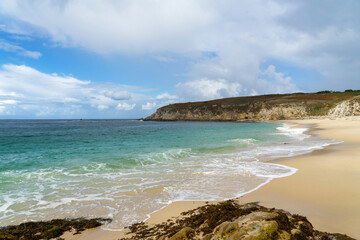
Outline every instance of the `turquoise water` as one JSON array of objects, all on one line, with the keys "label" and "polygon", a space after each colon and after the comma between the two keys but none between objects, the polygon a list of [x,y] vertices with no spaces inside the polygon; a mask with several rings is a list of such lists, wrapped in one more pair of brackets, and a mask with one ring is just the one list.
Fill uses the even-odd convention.
[{"label": "turquoise water", "polygon": [[47,219],[58,217],[100,216],[115,218],[108,228],[117,229],[136,221],[144,220],[148,214],[159,209],[176,200],[219,200],[238,196],[254,189],[276,177],[288,176],[297,170],[267,161],[271,159],[299,154],[320,148],[331,143],[327,140],[311,138],[303,133],[306,129],[295,130],[281,124],[269,123],[194,122],[146,122],[129,120],[0,120],[0,225],[16,224],[25,221]]}]

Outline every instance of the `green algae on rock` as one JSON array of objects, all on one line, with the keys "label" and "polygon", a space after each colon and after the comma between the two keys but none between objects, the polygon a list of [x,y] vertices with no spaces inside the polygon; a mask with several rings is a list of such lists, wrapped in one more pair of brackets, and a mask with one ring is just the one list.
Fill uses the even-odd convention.
[{"label": "green algae on rock", "polygon": [[131,235],[120,240],[127,240],[143,239],[152,240],[190,240],[194,239],[205,240],[238,240],[242,239],[251,240],[266,240],[270,239],[277,240],[301,240],[305,239],[324,240],[351,240],[352,238],[342,234],[332,234],[315,230],[312,225],[305,217],[290,213],[286,211],[272,208],[268,208],[261,206],[256,203],[252,203],[241,205],[232,200],[209,205],[210,204],[182,213],[179,218],[171,219],[164,223],[158,224],[154,226],[148,226],[144,223],[135,224],[128,227],[130,231]]}]

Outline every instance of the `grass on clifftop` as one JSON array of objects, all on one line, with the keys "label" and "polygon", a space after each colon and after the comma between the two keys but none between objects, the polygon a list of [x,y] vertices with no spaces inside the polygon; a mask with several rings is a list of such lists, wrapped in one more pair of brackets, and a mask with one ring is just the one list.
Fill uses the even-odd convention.
[{"label": "grass on clifftop", "polygon": [[328,111],[340,102],[347,100],[360,95],[360,90],[346,90],[345,92],[329,91],[322,91],[315,93],[305,93],[281,94],[274,94],[254,96],[228,98],[212,100],[208,101],[196,102],[178,103],[169,105],[164,107],[170,107],[176,109],[187,109],[203,107],[216,106],[234,106],[245,111],[250,108],[255,106],[255,104],[260,103],[264,104],[269,110],[272,106],[277,105],[295,104],[297,103],[306,105],[309,114],[313,116],[321,116],[326,115]]}]

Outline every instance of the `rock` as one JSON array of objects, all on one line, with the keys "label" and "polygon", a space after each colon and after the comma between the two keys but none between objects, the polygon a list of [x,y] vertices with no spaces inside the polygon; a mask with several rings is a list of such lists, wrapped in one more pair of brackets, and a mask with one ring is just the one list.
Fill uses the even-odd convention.
[{"label": "rock", "polygon": [[308,239],[313,236],[308,236],[298,229],[292,229],[291,232],[291,239],[294,240],[299,240]]},{"label": "rock", "polygon": [[360,114],[360,97],[354,97],[354,98],[350,100],[344,101],[335,106],[335,108],[329,110],[328,116],[332,117],[333,118],[337,118],[353,116],[359,116]]},{"label": "rock", "polygon": [[[254,222],[249,222],[245,226],[239,227],[234,228],[234,223],[227,223],[224,229],[225,231],[221,231],[221,228],[214,233],[212,237],[207,239],[213,240],[222,239],[236,240],[239,239],[263,240],[272,239],[273,236],[277,235],[278,226],[276,221],[258,221]],[[231,231],[226,231],[230,227]]]},{"label": "rock", "polygon": [[228,105],[188,108],[176,108],[176,105],[170,105],[160,108],[153,114],[144,120],[176,121],[180,120],[195,121],[262,121],[295,118],[300,118],[308,116],[305,104],[283,104],[269,107],[260,102],[258,102],[252,105]]},{"label": "rock", "polygon": [[207,234],[200,240],[211,240],[212,236],[212,234]]},{"label": "rock", "polygon": [[235,220],[239,225],[243,225],[244,223],[252,221],[267,220],[273,219],[277,217],[278,215],[277,213],[271,212],[256,211],[249,214],[241,217]]},{"label": "rock", "polygon": [[226,237],[227,238],[234,234],[234,233],[238,232],[239,229],[239,225],[235,222],[224,222],[215,228],[213,233],[214,237],[210,239],[218,238],[222,237],[222,238]]},{"label": "rock", "polygon": [[281,240],[290,240],[291,238],[291,234],[285,231],[283,231],[279,234],[278,239]]},{"label": "rock", "polygon": [[242,97],[223,99],[201,102],[179,103],[168,105],[157,109],[155,113],[143,120],[147,121],[234,121],[262,121],[306,118],[324,116],[337,117],[360,116],[360,91],[351,94],[347,93],[338,93],[298,94],[271,95],[247,97]]},{"label": "rock", "polygon": [[308,236],[314,235],[313,234],[314,231],[312,225],[308,222],[300,221],[299,220],[297,228],[302,232],[306,234]]},{"label": "rock", "polygon": [[259,240],[263,240],[272,239],[277,235],[278,225],[276,221],[260,221],[262,222],[254,223],[250,224],[246,227],[247,231],[243,239]]},{"label": "rock", "polygon": [[295,214],[291,214],[283,210],[263,207],[255,203],[240,205],[234,201],[227,201],[212,205],[206,205],[182,214],[180,219],[173,222],[166,222],[154,227],[139,227],[133,228],[135,231],[131,237],[121,239],[123,240],[127,239],[136,240],[142,239],[177,240],[197,239],[208,240],[285,240],[304,240],[308,239],[313,240],[355,240],[345,235],[339,234],[333,234],[314,230],[312,225],[305,217]]},{"label": "rock", "polygon": [[194,229],[193,229],[189,227],[186,227],[182,229],[181,230],[171,237],[170,236],[169,240],[186,240],[190,239],[191,234],[194,233]]}]

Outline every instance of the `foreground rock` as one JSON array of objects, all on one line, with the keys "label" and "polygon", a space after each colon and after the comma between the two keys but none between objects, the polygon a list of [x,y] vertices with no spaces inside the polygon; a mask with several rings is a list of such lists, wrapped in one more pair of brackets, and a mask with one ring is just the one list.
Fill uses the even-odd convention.
[{"label": "foreground rock", "polygon": [[75,234],[78,234],[87,229],[98,227],[105,223],[111,222],[110,219],[99,218],[91,219],[79,218],[74,219],[56,219],[49,221],[31,222],[23,223],[19,225],[14,226],[0,227],[0,240],[14,240],[20,239],[22,240],[51,239],[60,237],[63,233],[67,231],[71,231]]},{"label": "foreground rock", "polygon": [[153,226],[148,226],[144,223],[135,224],[129,227],[131,236],[121,240],[130,239],[167,240],[188,240],[192,239],[213,240],[224,240],[222,239],[237,240],[243,239],[250,240],[265,240],[269,239],[296,240],[308,239],[331,240],[344,240],[352,238],[342,234],[332,234],[315,230],[312,225],[305,217],[287,212],[282,210],[265,208],[255,203],[240,205],[233,201],[228,201],[213,205],[208,205],[183,213],[179,218],[169,220],[165,223],[160,224]]},{"label": "foreground rock", "polygon": [[309,118],[325,116],[336,117],[341,117],[356,116],[360,115],[360,91],[355,91],[349,90],[345,92],[331,92],[327,91],[316,93],[309,93],[281,94],[245,97],[239,97],[200,102],[178,103],[165,106],[160,108],[152,115],[144,119],[148,121],[262,121]]}]

